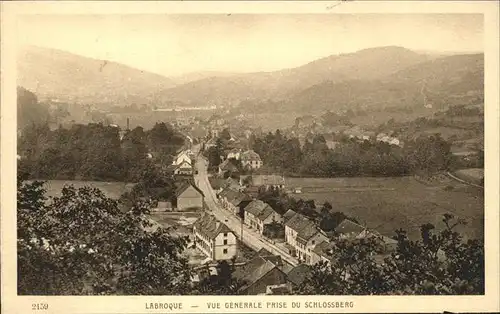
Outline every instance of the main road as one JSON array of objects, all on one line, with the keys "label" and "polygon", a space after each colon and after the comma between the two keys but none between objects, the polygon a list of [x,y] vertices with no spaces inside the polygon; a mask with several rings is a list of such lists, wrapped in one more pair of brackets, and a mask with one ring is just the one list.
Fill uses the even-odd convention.
[{"label": "main road", "polygon": [[193,146],[193,152],[196,156],[196,166],[197,174],[195,174],[195,182],[205,196],[204,200],[208,208],[218,220],[224,223],[237,235],[239,239],[251,248],[257,251],[264,248],[274,254],[279,255],[287,262],[294,266],[298,265],[298,261],[285,251],[278,247],[264,240],[262,236],[253,230],[241,225],[241,220],[232,213],[220,207],[214,190],[212,188],[208,178],[208,161],[199,152],[199,145]]}]

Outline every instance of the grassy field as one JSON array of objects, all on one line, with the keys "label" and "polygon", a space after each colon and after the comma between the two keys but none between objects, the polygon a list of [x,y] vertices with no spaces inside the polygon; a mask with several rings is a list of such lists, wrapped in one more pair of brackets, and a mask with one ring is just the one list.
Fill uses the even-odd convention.
[{"label": "grassy field", "polygon": [[483,190],[463,184],[443,176],[427,182],[420,182],[411,177],[393,178],[290,178],[286,180],[287,188],[302,187],[302,194],[293,194],[294,198],[314,199],[318,205],[326,201],[330,202],[335,210],[357,218],[359,222],[382,233],[390,236],[394,234],[394,230],[401,228],[407,230],[411,238],[418,238],[420,234],[419,227],[425,223],[431,223],[438,229],[443,228],[442,217],[443,213],[450,213],[467,221],[467,225],[459,228],[467,238],[483,237],[484,231],[484,197]]},{"label": "grassy field", "polygon": [[133,185],[128,183],[120,182],[106,182],[84,181],[77,181],[55,180],[47,180],[45,187],[47,190],[47,196],[60,196],[62,188],[66,185],[72,185],[76,188],[80,188],[86,186],[94,187],[99,189],[103,191],[106,196],[114,199],[118,199],[124,192],[130,189]]}]

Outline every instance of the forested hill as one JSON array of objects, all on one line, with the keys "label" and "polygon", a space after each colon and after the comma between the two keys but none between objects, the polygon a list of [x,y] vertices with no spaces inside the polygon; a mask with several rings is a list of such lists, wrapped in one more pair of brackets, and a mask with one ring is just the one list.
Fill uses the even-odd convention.
[{"label": "forested hill", "polygon": [[216,73],[212,76],[193,81],[162,91],[158,97],[180,101],[194,103],[210,102],[215,103],[233,103],[248,99],[261,101],[269,99],[274,100],[286,99],[295,93],[326,81],[339,82],[361,79],[377,79],[391,74],[403,69],[431,59],[426,55],[417,53],[401,47],[376,47],[356,52],[330,56],[312,61],[304,65],[292,68],[269,72],[259,72],[235,75],[217,75]]},{"label": "forested hill", "polygon": [[449,105],[466,104],[473,102],[483,102],[484,94],[484,54],[473,54],[471,55],[460,55],[440,58],[415,65],[382,78],[369,80],[365,79],[350,80],[342,82],[326,81],[296,93],[287,103],[283,104],[283,109],[295,111],[328,110],[361,108],[368,109],[379,109],[399,107],[414,108],[418,107],[431,106],[435,109],[443,109]]},{"label": "forested hill", "polygon": [[117,106],[134,103],[146,103],[150,101],[153,94],[159,90],[165,89],[174,86],[173,81],[163,76],[136,69],[112,61],[92,59],[58,50],[31,46],[26,46],[19,50],[17,63],[18,71],[18,84],[34,92],[40,97],[56,98],[61,101],[75,103],[109,105]]}]

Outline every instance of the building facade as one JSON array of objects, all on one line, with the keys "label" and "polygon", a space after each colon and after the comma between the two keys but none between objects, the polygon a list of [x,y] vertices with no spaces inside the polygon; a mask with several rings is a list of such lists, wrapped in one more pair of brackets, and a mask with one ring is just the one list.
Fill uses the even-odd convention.
[{"label": "building facade", "polygon": [[192,161],[191,156],[192,156],[191,151],[187,150],[182,150],[184,151],[179,152],[174,158],[172,162],[173,165],[180,165],[185,162],[190,163],[188,164],[192,165]]},{"label": "building facade", "polygon": [[268,204],[260,200],[254,200],[248,204],[244,209],[244,223],[251,228],[254,228],[262,234],[263,230],[261,220],[260,221],[259,216],[267,207],[271,207]]},{"label": "building facade", "polygon": [[247,169],[251,169],[255,170],[261,168],[263,164],[263,163],[260,156],[255,151],[251,150],[247,150],[247,151],[241,153],[240,156],[240,160],[243,167]]},{"label": "building facade", "polygon": [[202,191],[198,189],[195,185],[191,183],[186,182],[179,186],[176,191],[175,196],[172,202],[174,207],[178,210],[196,210],[204,208],[204,196]]},{"label": "building facade", "polygon": [[194,242],[197,248],[201,250],[207,257],[213,260],[229,260],[237,255],[237,239],[234,233],[224,224],[220,222],[212,215],[205,214],[197,220],[193,226],[193,230]]}]

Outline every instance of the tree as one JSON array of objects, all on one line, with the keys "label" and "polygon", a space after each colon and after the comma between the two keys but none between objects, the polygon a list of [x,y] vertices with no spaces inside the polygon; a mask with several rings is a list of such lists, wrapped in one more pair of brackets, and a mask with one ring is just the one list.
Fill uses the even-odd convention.
[{"label": "tree", "polygon": [[46,105],[39,103],[36,95],[23,87],[17,86],[17,110],[18,128],[22,129],[30,125],[39,125],[44,124],[49,122],[50,118],[50,114],[48,109]]},{"label": "tree", "polygon": [[150,295],[181,294],[191,293],[190,270],[186,259],[179,254],[186,247],[187,239],[171,235],[168,230],[153,224],[146,215],[150,205],[147,201],[135,204],[131,210],[124,213],[119,210],[117,201],[107,198],[100,190],[88,187],[76,189],[69,185],[62,189],[60,197],[46,199],[43,184],[39,182],[28,183],[19,178],[18,185],[18,294],[53,295],[141,294]]},{"label": "tree", "polygon": [[427,137],[421,136],[413,142],[409,143],[406,148],[407,152],[407,158],[411,168],[415,172],[420,172],[433,173],[442,170],[448,169],[451,159],[451,145],[438,134]]},{"label": "tree", "polygon": [[[397,230],[395,238],[398,244],[394,252],[388,254],[377,238],[373,237],[353,241],[337,239],[335,245],[330,265],[323,263],[315,265],[311,274],[299,288],[298,294],[346,294],[361,295],[384,294],[414,294],[425,295],[484,294],[484,246],[483,241],[475,239],[466,241],[453,229],[464,222],[456,219],[451,215],[445,214],[443,218],[446,228],[437,234],[433,233],[434,226],[430,224],[421,225],[421,239],[417,241],[410,241],[403,230]],[[374,258],[382,255],[383,261]]]},{"label": "tree", "polygon": [[216,269],[216,274],[210,275],[203,279],[200,283],[198,287],[197,293],[207,295],[235,295],[239,294],[239,290],[244,284],[244,282],[240,280],[233,277],[234,267],[234,260],[232,260],[232,264],[225,260],[217,262]]}]

